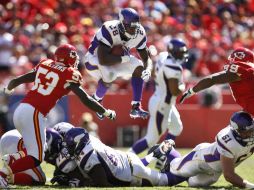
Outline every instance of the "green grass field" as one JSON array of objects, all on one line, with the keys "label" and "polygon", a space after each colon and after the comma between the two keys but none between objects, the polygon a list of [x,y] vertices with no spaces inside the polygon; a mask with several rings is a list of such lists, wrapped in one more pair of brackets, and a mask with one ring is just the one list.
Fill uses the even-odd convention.
[{"label": "green grass field", "polygon": [[[52,177],[54,167],[48,164],[44,163],[43,162],[42,167],[43,169],[46,174],[47,178],[47,182],[45,186],[34,187],[24,186],[15,186],[13,185],[9,187],[12,189],[45,189],[49,190],[62,189],[71,189],[68,187],[62,187],[54,185],[51,185],[49,181]],[[187,183],[185,182],[177,186],[171,187],[131,187],[111,188],[76,188],[78,189],[93,190],[98,189],[102,189],[123,190],[147,190],[145,189],[152,190],[159,190],[174,189],[178,190],[191,189],[193,190],[198,189],[204,189],[202,188],[193,188],[187,187]],[[254,158],[253,156],[248,159],[244,161],[241,165],[236,168],[236,172],[245,179],[246,179],[251,182],[254,182]],[[236,189],[238,188],[233,188],[228,182],[227,183],[222,175],[217,183],[216,183],[212,186],[205,189],[217,189],[221,190],[228,189]],[[183,155],[189,151],[189,149],[180,149],[181,154]]]}]

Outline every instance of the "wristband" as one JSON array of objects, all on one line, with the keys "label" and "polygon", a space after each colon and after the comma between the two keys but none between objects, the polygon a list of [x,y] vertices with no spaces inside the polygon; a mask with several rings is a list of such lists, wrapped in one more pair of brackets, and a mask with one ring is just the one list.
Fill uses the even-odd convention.
[{"label": "wristband", "polygon": [[189,91],[191,94],[195,94],[196,92],[193,91],[193,88],[190,88]]},{"label": "wristband", "polygon": [[7,95],[11,95],[14,91],[14,89],[10,90],[9,91],[8,87],[5,87],[4,89],[4,93],[9,94]]}]

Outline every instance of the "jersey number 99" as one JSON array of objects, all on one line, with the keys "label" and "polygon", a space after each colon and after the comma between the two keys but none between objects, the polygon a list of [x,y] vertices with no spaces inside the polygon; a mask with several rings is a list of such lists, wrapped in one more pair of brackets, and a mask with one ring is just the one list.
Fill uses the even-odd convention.
[{"label": "jersey number 99", "polygon": [[225,71],[228,71],[233,73],[237,73],[239,66],[234,64],[228,64],[230,65],[225,65],[224,68]]}]

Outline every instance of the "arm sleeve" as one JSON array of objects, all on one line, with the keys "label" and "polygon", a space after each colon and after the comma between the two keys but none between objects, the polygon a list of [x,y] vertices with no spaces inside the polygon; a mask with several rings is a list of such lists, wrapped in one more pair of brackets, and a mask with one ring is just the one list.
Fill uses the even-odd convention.
[{"label": "arm sleeve", "polygon": [[102,25],[102,26],[97,34],[97,36],[98,40],[105,44],[106,45],[110,47],[113,45],[113,39],[111,34],[107,27],[104,25]]}]

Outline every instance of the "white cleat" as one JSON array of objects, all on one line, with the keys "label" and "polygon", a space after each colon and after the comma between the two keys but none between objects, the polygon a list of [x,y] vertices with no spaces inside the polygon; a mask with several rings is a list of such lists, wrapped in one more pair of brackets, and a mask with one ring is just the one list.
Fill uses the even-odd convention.
[{"label": "white cleat", "polygon": [[0,189],[7,189],[8,185],[8,184],[5,178],[3,178],[0,174]]},{"label": "white cleat", "polygon": [[10,154],[5,154],[7,155],[2,156],[2,160],[5,166],[11,164],[12,160],[12,158]]},{"label": "white cleat", "polygon": [[11,175],[12,173],[12,171],[9,165],[15,161],[15,159],[12,155],[8,154],[7,154],[3,156],[2,155],[3,168],[0,170],[4,170],[2,171],[7,174],[7,176]]}]

